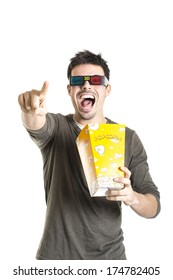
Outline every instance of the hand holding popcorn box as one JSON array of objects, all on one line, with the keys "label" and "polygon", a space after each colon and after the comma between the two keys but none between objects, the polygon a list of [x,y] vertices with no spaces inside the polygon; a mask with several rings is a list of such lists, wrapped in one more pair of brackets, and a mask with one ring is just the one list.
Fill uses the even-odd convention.
[{"label": "hand holding popcorn box", "polygon": [[122,184],[116,182],[115,183],[113,179],[117,177],[123,177],[124,173],[118,167],[124,166],[125,148],[125,125],[121,124],[93,124],[95,125],[88,124],[81,131],[76,141],[83,168],[88,186],[89,190],[91,196],[106,196],[106,192],[110,189],[120,189],[124,187]]}]

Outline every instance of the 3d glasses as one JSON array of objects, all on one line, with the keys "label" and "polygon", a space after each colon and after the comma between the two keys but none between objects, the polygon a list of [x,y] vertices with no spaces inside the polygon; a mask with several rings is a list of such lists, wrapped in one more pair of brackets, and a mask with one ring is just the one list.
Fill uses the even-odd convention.
[{"label": "3d glasses", "polygon": [[108,79],[104,76],[98,75],[95,75],[91,76],[70,76],[70,85],[73,86],[77,86],[84,85],[84,84],[87,80],[90,84],[91,85],[102,85],[107,86],[108,84]]}]

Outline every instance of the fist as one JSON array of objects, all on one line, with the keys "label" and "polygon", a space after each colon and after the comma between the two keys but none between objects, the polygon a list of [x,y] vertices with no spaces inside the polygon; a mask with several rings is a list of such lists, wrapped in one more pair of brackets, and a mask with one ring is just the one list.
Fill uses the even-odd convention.
[{"label": "fist", "polygon": [[38,115],[42,115],[46,114],[47,111],[45,105],[46,95],[48,90],[48,86],[49,86],[47,81],[45,81],[41,89],[42,90],[36,90],[34,89],[30,91],[28,91],[19,95],[18,100],[20,106],[22,111],[26,113],[34,114]]}]

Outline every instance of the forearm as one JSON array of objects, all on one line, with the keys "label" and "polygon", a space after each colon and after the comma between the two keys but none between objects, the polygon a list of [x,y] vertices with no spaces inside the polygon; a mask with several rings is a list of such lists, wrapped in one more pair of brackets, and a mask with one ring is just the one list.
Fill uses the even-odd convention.
[{"label": "forearm", "polygon": [[134,191],[131,185],[130,177],[131,173],[126,167],[121,167],[121,170],[125,173],[125,177],[119,177],[114,179],[114,181],[119,183],[124,184],[124,188],[120,190],[109,190],[107,193],[107,199],[113,201],[121,201],[125,203],[125,205],[129,206],[139,215],[146,218],[151,218],[155,216],[158,212],[158,206],[159,208],[158,202],[155,196],[149,193],[145,194],[138,193]]},{"label": "forearm", "polygon": [[41,129],[44,125],[46,121],[46,115],[39,115],[28,113],[22,112],[22,120],[25,127],[32,130],[37,130]]},{"label": "forearm", "polygon": [[134,200],[132,204],[130,205],[133,210],[139,215],[146,218],[150,218],[154,217],[157,213],[158,208],[158,204],[157,200],[154,195],[147,193],[149,194],[142,194],[134,192]]}]

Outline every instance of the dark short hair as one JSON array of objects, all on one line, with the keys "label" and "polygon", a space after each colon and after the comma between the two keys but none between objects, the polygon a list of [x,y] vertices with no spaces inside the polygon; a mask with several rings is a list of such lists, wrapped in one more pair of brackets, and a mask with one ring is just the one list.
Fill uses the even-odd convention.
[{"label": "dark short hair", "polygon": [[110,72],[109,68],[107,64],[107,61],[103,59],[100,53],[98,54],[97,55],[87,50],[85,50],[77,53],[76,53],[74,57],[70,59],[70,63],[67,70],[67,76],[68,80],[74,67],[83,64],[91,64],[101,66],[104,72],[104,74],[109,81]]}]

